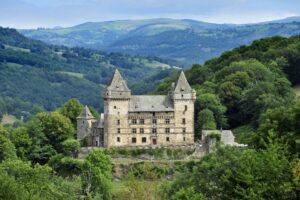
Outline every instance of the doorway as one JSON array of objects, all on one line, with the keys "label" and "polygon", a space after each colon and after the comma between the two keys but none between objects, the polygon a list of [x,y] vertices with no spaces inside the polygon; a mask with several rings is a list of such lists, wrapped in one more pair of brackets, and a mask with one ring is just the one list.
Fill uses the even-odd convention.
[{"label": "doorway", "polygon": [[152,144],[155,145],[157,144],[157,138],[152,138]]}]

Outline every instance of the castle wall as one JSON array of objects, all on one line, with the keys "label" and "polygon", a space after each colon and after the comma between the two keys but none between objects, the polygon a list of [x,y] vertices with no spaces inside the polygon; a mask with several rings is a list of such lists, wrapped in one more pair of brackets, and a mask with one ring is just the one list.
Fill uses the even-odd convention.
[{"label": "castle wall", "polygon": [[183,99],[181,100],[174,100],[174,108],[175,110],[174,115],[175,131],[177,134],[177,140],[175,141],[179,142],[181,141],[181,137],[182,139],[183,137],[184,143],[189,144],[194,143],[194,101],[190,99]]},{"label": "castle wall", "polygon": [[[189,85],[182,71],[176,86],[176,89],[173,85],[167,96],[159,95],[161,96],[131,96],[131,93],[117,69],[110,84],[104,93],[104,124],[103,133],[97,133],[92,130],[92,122],[84,121],[85,126],[80,126],[82,118],[78,118],[78,139],[81,139],[88,134],[92,138],[92,145],[103,146],[107,148],[116,147],[153,146],[153,145],[161,146],[194,144],[194,112],[195,92]],[[104,137],[102,140],[99,136]],[[89,112],[86,107],[86,112]]]}]

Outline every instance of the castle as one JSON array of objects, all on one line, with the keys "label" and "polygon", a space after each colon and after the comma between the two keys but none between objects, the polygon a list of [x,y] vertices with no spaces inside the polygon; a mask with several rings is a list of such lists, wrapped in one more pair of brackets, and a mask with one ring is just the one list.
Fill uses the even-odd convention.
[{"label": "castle", "polygon": [[105,89],[103,94],[104,102],[104,112],[97,121],[86,106],[77,119],[77,139],[85,141],[87,146],[96,146],[108,148],[121,147],[163,146],[193,144],[194,142],[194,105],[196,98],[196,94],[195,90],[191,88],[185,76],[184,72],[181,72],[176,84],[172,84],[167,95],[131,95],[131,92],[118,70],[116,70],[109,85]]}]

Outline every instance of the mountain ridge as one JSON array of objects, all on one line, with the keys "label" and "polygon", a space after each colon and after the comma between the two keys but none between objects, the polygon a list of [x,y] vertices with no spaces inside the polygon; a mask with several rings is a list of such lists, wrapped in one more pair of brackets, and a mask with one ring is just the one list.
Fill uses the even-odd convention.
[{"label": "mountain ridge", "polygon": [[248,24],[219,24],[187,19],[156,18],[152,19],[134,20],[121,20],[98,22],[87,22],[72,27],[51,29],[40,29],[18,30],[24,35],[31,38],[41,40],[50,44],[85,47],[110,52],[119,52],[133,55],[152,56],[157,56],[166,59],[175,59],[183,65],[187,67],[194,63],[202,63],[207,60],[218,56],[224,51],[232,49],[241,45],[248,45],[254,40],[278,35],[283,36],[291,36],[300,34],[300,17],[293,17],[280,20],[276,20],[264,23]]}]

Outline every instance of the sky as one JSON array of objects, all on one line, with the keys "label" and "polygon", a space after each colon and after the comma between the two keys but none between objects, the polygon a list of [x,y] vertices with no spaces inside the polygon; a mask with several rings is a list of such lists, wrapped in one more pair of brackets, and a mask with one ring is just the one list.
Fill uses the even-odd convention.
[{"label": "sky", "polygon": [[220,23],[234,23],[238,24],[247,23],[252,23],[284,18],[292,16],[300,16],[300,0],[0,0],[0,26],[6,27],[21,28],[53,27],[58,26],[66,27],[88,22],[94,22],[127,19],[169,18],[182,19],[192,19],[209,22]]}]

